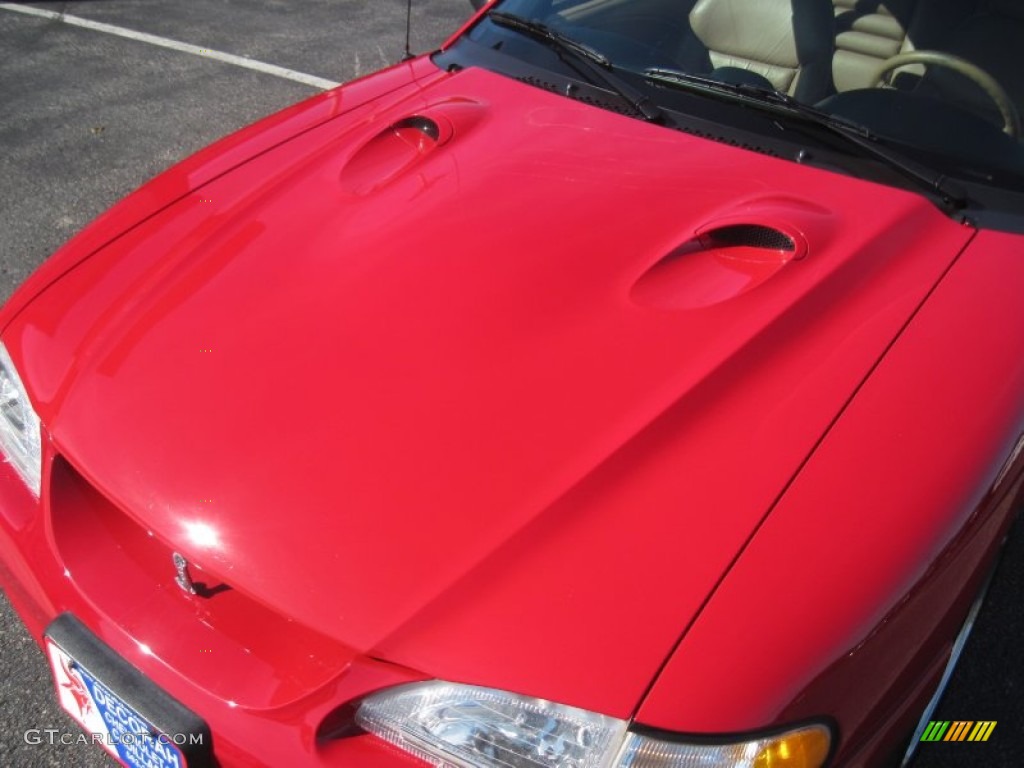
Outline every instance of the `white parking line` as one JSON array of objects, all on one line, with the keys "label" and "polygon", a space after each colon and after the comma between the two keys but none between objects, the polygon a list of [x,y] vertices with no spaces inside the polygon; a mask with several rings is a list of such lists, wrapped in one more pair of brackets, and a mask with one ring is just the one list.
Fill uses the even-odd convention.
[{"label": "white parking line", "polygon": [[336,86],[340,83],[263,62],[178,41],[109,24],[89,20],[84,18],[27,6],[4,3],[0,3],[0,10],[6,10],[49,19],[84,28],[93,30],[211,59],[287,79],[325,90]]}]

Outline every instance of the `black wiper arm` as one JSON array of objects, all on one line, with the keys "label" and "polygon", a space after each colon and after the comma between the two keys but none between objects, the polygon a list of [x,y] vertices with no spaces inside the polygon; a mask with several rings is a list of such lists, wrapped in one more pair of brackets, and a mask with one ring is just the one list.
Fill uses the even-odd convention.
[{"label": "black wiper arm", "polygon": [[857,123],[837,117],[798,102],[785,94],[779,94],[785,98],[777,103],[784,105],[787,111],[810,123],[826,129],[834,135],[840,136],[848,143],[857,147],[866,155],[890,167],[941,201],[941,207],[951,213],[966,208],[970,201],[965,190],[944,174],[908,158],[901,152],[886,145],[866,127]]},{"label": "black wiper arm", "polygon": [[571,49],[573,53],[583,57],[603,67],[610,67],[610,60],[597,50],[560,32],[541,22],[514,14],[496,11],[491,11],[486,17],[493,22],[502,26],[524,32],[538,39],[556,43],[563,49]]},{"label": "black wiper arm", "polygon": [[688,90],[707,91],[721,94],[791,116],[824,129],[860,149],[862,153],[882,163],[915,183],[918,187],[939,198],[946,209],[956,212],[970,203],[965,191],[946,176],[908,159],[899,152],[882,143],[867,127],[828,113],[803,103],[783,92],[745,83],[728,83],[701,76],[666,68],[649,68],[642,74],[655,82]]},{"label": "black wiper arm", "polygon": [[596,79],[623,99],[646,121],[654,122],[663,119],[663,112],[648,97],[613,73],[611,61],[599,51],[560,32],[540,22],[510,13],[492,11],[487,14],[487,18],[495,24],[518,31],[546,44],[560,54],[567,54],[583,65],[592,75],[591,80]]},{"label": "black wiper arm", "polygon": [[661,84],[680,87],[685,90],[706,90],[730,93],[738,93],[739,89],[737,85],[696,74],[663,67],[650,67],[642,71],[643,76]]}]

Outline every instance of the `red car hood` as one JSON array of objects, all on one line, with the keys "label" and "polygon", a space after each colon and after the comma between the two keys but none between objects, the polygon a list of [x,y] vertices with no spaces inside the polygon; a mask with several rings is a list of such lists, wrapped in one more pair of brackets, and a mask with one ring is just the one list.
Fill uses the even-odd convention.
[{"label": "red car hood", "polygon": [[639,122],[481,71],[469,70],[436,80],[399,104],[325,123],[227,173],[131,230],[51,286],[17,318],[7,334],[54,443],[105,494],[202,568],[287,615],[358,649],[441,677],[514,689],[622,716],[630,713],[674,646],[790,479],[971,234],[917,196]]}]

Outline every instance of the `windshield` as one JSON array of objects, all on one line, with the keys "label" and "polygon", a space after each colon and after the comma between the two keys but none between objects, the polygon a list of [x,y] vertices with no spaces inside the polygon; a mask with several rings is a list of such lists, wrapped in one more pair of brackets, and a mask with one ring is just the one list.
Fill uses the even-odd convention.
[{"label": "windshield", "polygon": [[[736,119],[752,106],[810,124],[820,133],[856,130],[858,144],[846,152],[878,151],[874,160],[899,160],[926,183],[940,184],[946,180],[1012,195],[1014,211],[1021,212],[1017,194],[1024,191],[1024,158],[1020,115],[1024,102],[1024,0],[694,0],[506,0],[497,4],[466,36],[478,48],[584,81],[617,97],[607,106],[639,119],[657,120],[671,127],[683,127],[659,116],[701,111],[694,99],[743,102]],[[730,122],[719,106],[714,120]],[[493,59],[482,65],[500,69]]]}]

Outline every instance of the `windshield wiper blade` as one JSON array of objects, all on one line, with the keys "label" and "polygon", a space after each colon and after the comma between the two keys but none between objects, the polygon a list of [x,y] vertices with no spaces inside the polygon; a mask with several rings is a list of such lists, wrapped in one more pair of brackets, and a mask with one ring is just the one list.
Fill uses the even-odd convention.
[{"label": "windshield wiper blade", "polygon": [[698,89],[704,89],[721,92],[735,93],[739,91],[737,85],[708,77],[679,70],[661,67],[652,67],[642,70],[642,76],[662,84],[673,86],[682,86],[685,90]]},{"label": "windshield wiper blade", "polygon": [[664,112],[645,95],[612,72],[613,66],[610,60],[600,52],[586,44],[576,40],[540,22],[514,14],[496,11],[490,11],[486,17],[495,24],[524,33],[534,39],[546,44],[560,54],[567,54],[583,65],[591,74],[591,82],[595,79],[626,101],[635,112],[646,121],[653,122],[663,120]]},{"label": "windshield wiper blade", "polygon": [[905,157],[902,153],[885,144],[865,126],[828,113],[803,103],[784,92],[745,83],[730,83],[667,68],[651,68],[643,71],[643,75],[656,82],[689,90],[706,91],[735,98],[744,102],[790,116],[824,129],[859,149],[864,154],[896,171],[941,201],[943,207],[951,212],[962,209],[970,203],[965,190],[944,174],[930,169]]},{"label": "windshield wiper blade", "polygon": [[863,153],[893,169],[927,192],[938,198],[942,207],[951,213],[967,207],[970,202],[966,190],[945,174],[909,158],[897,149],[893,149],[883,142],[865,126],[829,114],[791,99],[787,94],[786,99],[777,103],[784,105],[788,112],[810,123],[828,130],[834,135],[841,136],[849,143],[859,148]]}]

